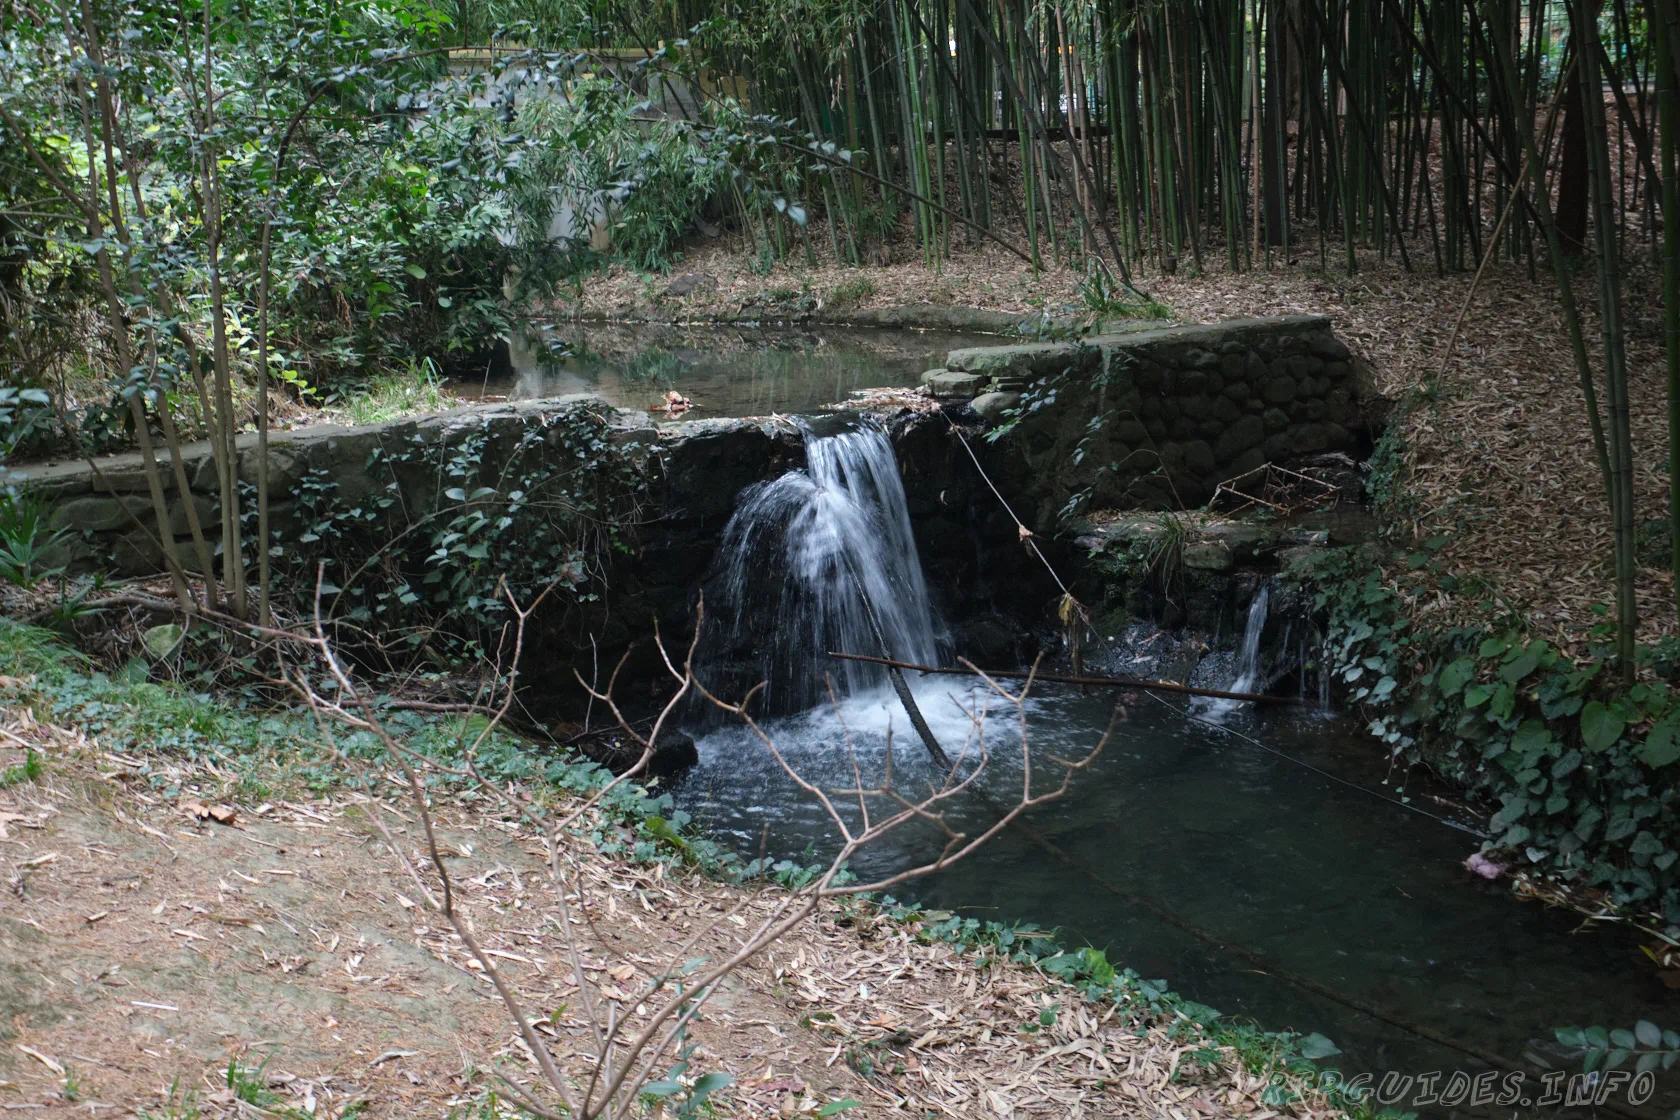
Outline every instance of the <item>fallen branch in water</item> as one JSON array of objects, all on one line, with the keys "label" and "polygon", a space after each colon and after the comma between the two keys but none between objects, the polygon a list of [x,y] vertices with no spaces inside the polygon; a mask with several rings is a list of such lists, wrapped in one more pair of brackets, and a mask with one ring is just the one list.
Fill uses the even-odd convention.
[{"label": "fallen branch in water", "polygon": [[924,674],[971,675],[1010,679],[1031,678],[1035,681],[1093,686],[1131,688],[1148,691],[1162,691],[1195,696],[1295,706],[1302,703],[1298,698],[1211,689],[1170,682],[1134,678],[1046,674],[1025,670],[1008,671],[980,670],[965,661],[961,667],[932,667],[874,656],[828,651],[828,656],[839,659],[879,664],[903,670],[913,670]]}]

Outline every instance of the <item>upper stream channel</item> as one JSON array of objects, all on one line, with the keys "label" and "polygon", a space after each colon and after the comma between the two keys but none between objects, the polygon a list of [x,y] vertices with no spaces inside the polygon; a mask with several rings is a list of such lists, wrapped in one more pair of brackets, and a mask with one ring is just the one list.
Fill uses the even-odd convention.
[{"label": "upper stream channel", "polygon": [[[1312,707],[1273,710],[1188,708],[1182,698],[1038,685],[1026,705],[1027,749],[1014,710],[967,677],[907,675],[934,734],[966,771],[980,754],[969,711],[984,711],[985,768],[971,789],[945,806],[950,826],[973,836],[1019,797],[1025,759],[1041,792],[1060,778],[1055,758],[1082,758],[1100,739],[1119,698],[1125,707],[1105,748],[1067,791],[958,865],[891,893],[961,916],[1057,928],[1069,945],[1086,944],[1195,1000],[1269,1028],[1323,1033],[1344,1052],[1322,1063],[1352,1074],[1479,1072],[1490,1067],[1433,1036],[1495,1054],[1529,1073],[1529,1095],[1540,1096],[1540,1072],[1580,1068],[1552,1039],[1555,1026],[1672,1021],[1674,1008],[1627,936],[1611,927],[1579,932],[1580,918],[1514,899],[1507,885],[1474,878],[1461,863],[1480,843],[1446,807],[1412,788],[1410,808],[1378,799],[1400,797],[1381,765],[1381,751],[1352,721]],[[865,787],[882,781],[891,731],[894,785],[911,794],[940,779],[880,669],[826,658],[827,648],[952,661],[947,629],[930,606],[890,443],[863,423],[846,432],[808,439],[808,468],[743,491],[708,583],[701,677],[722,694],[767,679],[763,728],[805,780],[828,791],[854,787],[853,752]],[[696,718],[699,762],[676,782],[678,806],[743,853],[809,862],[836,848],[833,822],[745,727]],[[944,841],[931,827],[905,827],[860,853],[850,869],[867,882],[930,860]],[[1418,1107],[1410,1097],[1396,1103],[1426,1114],[1556,1114],[1556,1109]],[[1680,1101],[1661,1080],[1656,1096],[1631,1112],[1665,1117]],[[834,797],[838,810],[856,820],[857,798]],[[823,701],[828,673],[840,699]]]},{"label": "upper stream channel", "polygon": [[625,326],[601,323],[565,323],[556,327],[523,331],[509,341],[507,364],[493,365],[482,378],[465,377],[451,385],[455,395],[467,399],[530,399],[592,392],[617,407],[644,410],[664,405],[666,392],[677,392],[692,403],[685,418],[733,417],[809,412],[846,399],[855,389],[916,386],[925,370],[942,364],[949,349],[1002,342],[995,336],[933,331],[884,330],[857,328],[819,333],[799,330],[738,327]]}]

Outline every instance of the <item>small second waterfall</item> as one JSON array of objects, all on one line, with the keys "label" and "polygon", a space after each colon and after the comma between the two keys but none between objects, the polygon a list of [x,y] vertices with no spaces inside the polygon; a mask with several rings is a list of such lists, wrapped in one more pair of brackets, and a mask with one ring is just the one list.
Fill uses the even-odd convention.
[{"label": "small second waterfall", "polygon": [[[1231,692],[1252,692],[1263,690],[1266,683],[1263,673],[1261,642],[1269,617],[1271,593],[1271,586],[1268,581],[1256,589],[1249,606],[1241,644],[1233,677],[1228,683],[1220,683],[1212,686]],[[1248,702],[1222,698],[1207,698],[1194,701],[1191,708],[1206,717],[1217,720],[1240,709]]]},{"label": "small second waterfall", "polygon": [[927,664],[938,660],[935,621],[912,532],[904,491],[893,449],[879,429],[862,424],[834,436],[806,435],[807,467],[746,489],[725,532],[714,570],[707,584],[699,663],[702,680],[718,696],[734,700],[759,681],[768,682],[763,699],[769,712],[801,711],[827,700],[827,677],[839,695],[854,695],[887,686],[882,667],[828,658],[830,650],[891,657]]}]

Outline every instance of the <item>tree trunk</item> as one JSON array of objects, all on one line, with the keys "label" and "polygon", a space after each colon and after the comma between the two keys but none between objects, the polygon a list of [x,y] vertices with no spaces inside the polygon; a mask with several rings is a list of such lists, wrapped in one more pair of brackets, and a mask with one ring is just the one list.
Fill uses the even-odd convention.
[{"label": "tree trunk", "polygon": [[[1559,239],[1563,250],[1570,255],[1583,255],[1587,249],[1587,231],[1590,206],[1589,193],[1589,162],[1586,129],[1586,110],[1581,82],[1582,67],[1576,66],[1570,72],[1563,101],[1565,110],[1560,139],[1561,151],[1556,216]],[[1585,0],[1592,20],[1596,21],[1603,0]],[[1592,95],[1602,97],[1601,88],[1589,91]]]}]

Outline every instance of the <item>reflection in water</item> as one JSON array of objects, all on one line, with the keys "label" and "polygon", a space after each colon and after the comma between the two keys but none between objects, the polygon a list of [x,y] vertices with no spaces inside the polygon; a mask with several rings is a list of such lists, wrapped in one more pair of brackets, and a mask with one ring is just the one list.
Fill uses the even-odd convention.
[{"label": "reflection in water", "polygon": [[819,334],[761,329],[638,327],[571,325],[535,337],[517,336],[510,342],[511,371],[455,385],[456,395],[471,398],[533,399],[591,392],[620,407],[645,410],[661,404],[667,391],[677,391],[694,402],[688,418],[807,412],[847,399],[856,389],[915,386],[926,369],[942,366],[949,349],[998,342],[998,338],[942,332],[836,329]]},{"label": "reflection in water", "polygon": [[[1184,924],[1263,955],[1277,967],[1388,1014],[1497,1053],[1528,1069],[1537,1058],[1564,1069],[1575,1065],[1551,1041],[1554,1026],[1673,1021],[1672,1003],[1629,939],[1612,930],[1571,937],[1579,919],[1513,900],[1504,885],[1482,883],[1459,866],[1475,841],[1454,830],[1352,791],[1153,702],[1141,700],[1067,798],[1032,813],[1029,830],[1012,830],[962,864],[901,893],[971,917],[1059,926],[1070,940],[1107,948],[1111,960],[1166,979],[1182,994],[1273,1028],[1323,1032],[1346,1052],[1332,1063],[1350,1071],[1478,1069],[1466,1056],[1277,979],[1253,963],[1185,932]],[[773,856],[809,860],[830,842],[819,807],[793,785],[758,742],[731,726],[699,737],[700,762],[681,782],[678,802],[715,833],[756,854],[766,823]],[[934,776],[890,691],[847,698],[842,714],[821,708],[770,722],[766,728],[805,776],[828,789],[852,784],[842,717],[869,783],[881,773],[889,724],[894,730],[894,768],[906,789]],[[1050,757],[1082,757],[1109,719],[1106,700],[1042,685],[1030,711],[1030,753],[1048,778]],[[1348,774],[1347,759],[1369,748],[1350,741],[1352,726],[1303,714],[1266,718],[1236,712],[1230,723],[1316,765]],[[972,689],[949,678],[913,681],[923,710],[949,749],[963,741]],[[991,758],[985,789],[1006,804],[1020,791],[1019,738],[1001,717],[989,726]],[[875,877],[925,857],[933,836],[905,832],[853,862],[860,876]],[[993,814],[981,798],[954,807],[952,826],[973,833]],[[1667,1085],[1644,1110],[1661,1116],[1680,1104]],[[1381,774],[1349,774],[1363,784],[1378,787]],[[1165,922],[1148,908],[1166,909],[1183,924]]]}]

